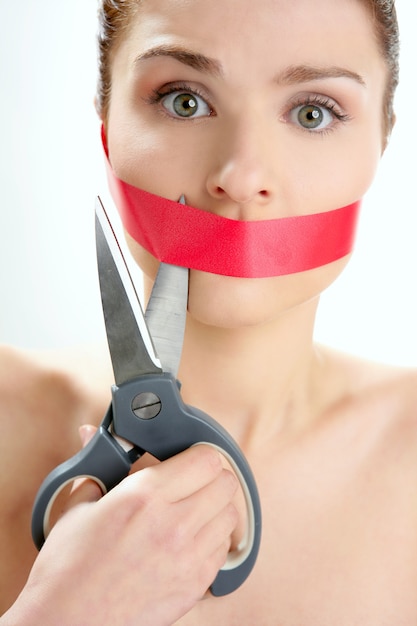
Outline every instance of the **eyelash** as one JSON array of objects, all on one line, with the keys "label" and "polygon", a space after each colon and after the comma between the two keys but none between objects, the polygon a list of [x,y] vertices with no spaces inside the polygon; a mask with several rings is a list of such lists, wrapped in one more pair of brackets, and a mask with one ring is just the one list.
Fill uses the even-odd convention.
[{"label": "eyelash", "polygon": [[[167,97],[172,94],[178,92],[183,92],[191,95],[195,95],[205,101],[210,111],[210,116],[214,115],[214,110],[209,101],[206,94],[201,92],[198,88],[189,86],[191,85],[181,82],[179,83],[175,83],[159,88],[152,90],[151,94],[146,98],[146,102],[151,105],[157,105],[161,103],[162,99]],[[164,107],[162,107],[162,112],[167,115],[170,119],[182,121],[189,121],[193,118],[183,118],[170,115]],[[201,119],[200,117],[195,119]]]},{"label": "eyelash", "polygon": [[[336,102],[329,97],[317,94],[308,94],[299,96],[290,103],[287,114],[286,112],[283,117],[287,121],[291,113],[298,107],[316,106],[324,109],[330,113],[338,122],[344,123],[350,121],[351,117],[347,114],[343,112]],[[207,95],[194,86],[192,88],[188,83],[182,82],[174,83],[152,90],[151,94],[146,98],[146,102],[151,105],[159,105],[163,99],[176,92],[183,92],[191,95],[195,95],[205,101],[210,111],[210,117],[215,115],[215,111],[208,100]],[[314,130],[303,127],[301,124],[296,125],[297,129],[310,134],[323,135],[332,131],[334,126],[332,123],[322,129]],[[190,121],[194,118],[183,118],[170,115],[163,106],[161,111],[171,119],[178,121]]]},{"label": "eyelash", "polygon": [[[298,108],[312,106],[316,106],[326,110],[337,120],[337,122],[345,123],[351,120],[351,116],[344,112],[342,110],[336,102],[329,97],[317,94],[311,94],[307,95],[302,95],[292,101],[288,113],[284,114],[284,119],[288,119],[289,115]],[[303,127],[301,124],[296,127],[302,131],[312,134],[321,135],[331,132],[333,129],[333,124],[331,124],[322,129],[313,130]]]}]

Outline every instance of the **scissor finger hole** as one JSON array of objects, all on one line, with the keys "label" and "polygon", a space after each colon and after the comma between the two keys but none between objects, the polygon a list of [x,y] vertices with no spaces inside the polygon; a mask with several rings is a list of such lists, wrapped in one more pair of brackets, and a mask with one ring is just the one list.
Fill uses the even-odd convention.
[{"label": "scissor finger hole", "polygon": [[242,483],[233,466],[223,452],[222,457],[223,467],[235,475],[239,480],[239,486],[233,499],[233,503],[237,510],[239,515],[238,525],[232,535],[230,551],[232,553],[239,551],[240,547],[247,541],[248,531],[248,518],[247,507],[244,490],[242,486]]},{"label": "scissor finger hole", "polygon": [[45,539],[53,527],[63,514],[81,502],[95,501],[105,494],[107,490],[102,482],[96,477],[88,475],[81,475],[69,479],[61,484],[50,499],[45,512],[43,528]]},{"label": "scissor finger hole", "polygon": [[254,544],[255,536],[255,515],[252,500],[249,489],[242,473],[235,461],[224,449],[210,442],[198,442],[206,445],[210,445],[222,454],[224,467],[234,473],[237,477],[239,481],[240,487],[235,495],[234,502],[239,513],[239,523],[235,531],[232,536],[231,548],[226,562],[222,569],[229,570],[238,567],[246,560],[250,553]]}]

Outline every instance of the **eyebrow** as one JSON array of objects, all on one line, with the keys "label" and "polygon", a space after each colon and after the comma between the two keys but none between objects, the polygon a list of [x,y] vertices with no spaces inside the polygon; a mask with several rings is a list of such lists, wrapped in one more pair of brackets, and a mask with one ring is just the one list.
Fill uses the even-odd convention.
[{"label": "eyebrow", "polygon": [[[140,54],[135,58],[134,65],[138,64],[142,61],[160,57],[169,57],[185,65],[197,70],[205,73],[219,76],[223,76],[222,65],[218,60],[179,46],[162,44],[151,48]],[[287,68],[282,72],[278,74],[275,80],[278,84],[289,85],[332,78],[348,78],[363,86],[366,86],[365,80],[357,73],[349,69],[337,66],[325,66],[295,65]]]},{"label": "eyebrow", "polygon": [[170,57],[192,68],[202,72],[219,76],[223,74],[221,64],[216,60],[199,53],[178,46],[168,45],[160,45],[149,49],[135,58],[134,64],[136,65],[142,61],[159,57]]},{"label": "eyebrow", "polygon": [[365,80],[357,73],[346,68],[336,66],[320,67],[305,65],[300,65],[298,66],[291,66],[277,76],[277,82],[286,85],[291,85],[299,83],[332,78],[349,78],[364,86],[366,85]]}]

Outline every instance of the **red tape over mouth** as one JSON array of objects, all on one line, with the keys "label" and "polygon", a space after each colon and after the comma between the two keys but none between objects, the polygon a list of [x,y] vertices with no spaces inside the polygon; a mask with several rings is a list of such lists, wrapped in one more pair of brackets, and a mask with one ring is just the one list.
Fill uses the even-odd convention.
[{"label": "red tape over mouth", "polygon": [[154,195],[131,185],[116,177],[107,158],[106,159],[109,187],[124,227],[131,237],[160,261],[193,269],[225,276],[256,278],[279,276],[301,272],[323,266],[344,257],[352,251],[360,205],[360,201],[338,209],[314,214],[257,221],[237,221]]}]

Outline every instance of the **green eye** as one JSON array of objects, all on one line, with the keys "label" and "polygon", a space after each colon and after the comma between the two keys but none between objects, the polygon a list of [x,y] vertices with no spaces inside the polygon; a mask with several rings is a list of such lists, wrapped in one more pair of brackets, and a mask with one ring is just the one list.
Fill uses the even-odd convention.
[{"label": "green eye", "polygon": [[341,113],[335,111],[335,105],[328,99],[322,102],[311,102],[307,101],[292,108],[287,119],[295,125],[305,130],[313,132],[318,132],[323,131],[329,127],[336,119],[343,120],[345,116]]},{"label": "green eye", "polygon": [[316,105],[306,105],[298,108],[297,117],[299,123],[305,128],[310,129],[314,129],[321,126],[323,122],[324,118],[324,114],[322,109]]},{"label": "green eye", "polygon": [[194,115],[198,110],[198,104],[196,100],[192,95],[188,94],[180,94],[174,98],[173,103],[173,107],[176,113],[181,116],[186,117],[190,117]]},{"label": "green eye", "polygon": [[192,93],[177,90],[165,96],[161,99],[161,103],[168,112],[175,117],[185,118],[210,116],[211,110],[209,106],[203,98]]}]

